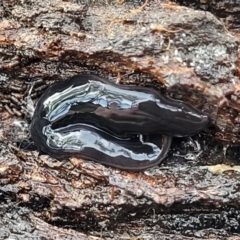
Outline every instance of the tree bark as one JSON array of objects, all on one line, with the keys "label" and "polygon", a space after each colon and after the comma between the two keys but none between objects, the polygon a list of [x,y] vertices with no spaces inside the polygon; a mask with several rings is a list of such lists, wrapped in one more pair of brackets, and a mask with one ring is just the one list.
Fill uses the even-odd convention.
[{"label": "tree bark", "polygon": [[[226,142],[230,145],[238,144],[240,131],[239,118],[240,105],[239,96],[239,36],[236,27],[231,30],[226,19],[225,23],[208,11],[195,10],[166,1],[64,1],[58,0],[26,1],[4,0],[0,6],[0,109],[1,113],[0,128],[0,190],[2,203],[0,209],[0,239],[12,238],[25,239],[131,239],[135,237],[139,239],[190,239],[239,239],[239,169],[237,165],[239,157],[238,148],[227,148]],[[162,165],[148,170],[142,173],[132,173],[103,166],[99,164],[74,158],[69,160],[59,161],[44,155],[39,156],[38,152],[22,150],[22,146],[27,143],[20,140],[29,137],[29,128],[32,98],[35,103],[48,86],[53,83],[81,73],[92,73],[122,84],[135,84],[154,88],[166,95],[188,102],[207,113],[213,121],[213,127],[205,132],[191,138],[175,139],[167,158]],[[212,1],[216,13],[216,9],[219,5]],[[229,8],[223,17],[228,18]]]}]

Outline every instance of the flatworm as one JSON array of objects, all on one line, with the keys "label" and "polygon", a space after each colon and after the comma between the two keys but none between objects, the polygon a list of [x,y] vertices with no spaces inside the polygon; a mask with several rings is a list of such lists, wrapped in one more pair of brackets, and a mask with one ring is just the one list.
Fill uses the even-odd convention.
[{"label": "flatworm", "polygon": [[42,96],[39,100],[35,110],[30,129],[32,139],[40,152],[46,153],[53,157],[60,159],[71,157],[80,157],[84,159],[99,162],[106,165],[128,170],[140,171],[159,164],[165,157],[171,144],[172,136],[181,137],[193,135],[206,127],[209,121],[208,116],[190,105],[181,101],[174,100],[163,96],[155,90],[143,87],[118,85],[94,75],[89,75],[88,74],[75,76],[65,81],[56,83],[49,88]]}]

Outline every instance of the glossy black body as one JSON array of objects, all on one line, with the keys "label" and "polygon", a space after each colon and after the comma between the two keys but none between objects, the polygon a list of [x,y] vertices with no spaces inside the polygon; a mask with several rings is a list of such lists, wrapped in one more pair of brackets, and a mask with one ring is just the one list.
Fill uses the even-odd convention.
[{"label": "glossy black body", "polygon": [[137,170],[143,170],[159,163],[165,157],[171,143],[171,136],[183,137],[192,135],[205,128],[209,121],[207,115],[188,104],[165,97],[154,90],[142,87],[117,85],[99,77],[94,75],[77,75],[65,81],[56,83],[49,88],[39,100],[33,118],[31,125],[31,136],[39,150],[57,158],[79,156],[89,160],[97,161],[110,166],[114,166],[122,169]]}]

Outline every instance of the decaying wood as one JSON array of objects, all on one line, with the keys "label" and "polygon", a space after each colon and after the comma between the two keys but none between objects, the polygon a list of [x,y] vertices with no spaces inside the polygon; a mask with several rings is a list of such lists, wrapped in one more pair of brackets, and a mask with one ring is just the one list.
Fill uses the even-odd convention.
[{"label": "decaying wood", "polygon": [[[81,1],[41,0],[14,1],[6,0],[0,6],[0,108],[1,112],[0,131],[0,190],[2,203],[0,209],[0,239],[18,237],[18,239],[141,239],[187,239],[191,238],[208,239],[238,239],[240,230],[239,221],[239,169],[236,165],[239,158],[238,148],[229,148],[219,140],[223,140],[231,145],[239,143],[240,122],[239,79],[239,38],[237,32],[230,32],[227,25],[209,12],[195,10],[165,1]],[[186,101],[208,113],[213,121],[214,129],[191,139],[175,140],[168,158],[163,165],[138,174],[113,169],[79,159],[66,160],[62,162],[44,155],[40,156],[36,151],[26,151],[18,147],[27,143],[20,140],[28,137],[28,125],[30,121],[31,99],[35,101],[50,84],[82,72],[93,73],[124,84],[133,83],[155,88],[167,95]],[[199,150],[193,149],[193,145],[200,146]],[[230,164],[232,168],[218,164]]]}]

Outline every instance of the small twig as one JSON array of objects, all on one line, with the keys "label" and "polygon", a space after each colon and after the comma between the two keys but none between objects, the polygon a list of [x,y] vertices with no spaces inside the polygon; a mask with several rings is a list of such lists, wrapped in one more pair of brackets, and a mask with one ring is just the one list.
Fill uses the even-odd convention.
[{"label": "small twig", "polygon": [[122,22],[126,21],[127,18],[138,13],[142,11],[145,6],[147,5],[149,0],[145,0],[145,3],[143,5],[136,9],[132,10],[128,13],[123,16],[124,17],[120,19],[116,19],[112,20],[106,29],[104,33],[106,34],[111,28],[113,24],[118,23],[124,23]]}]

